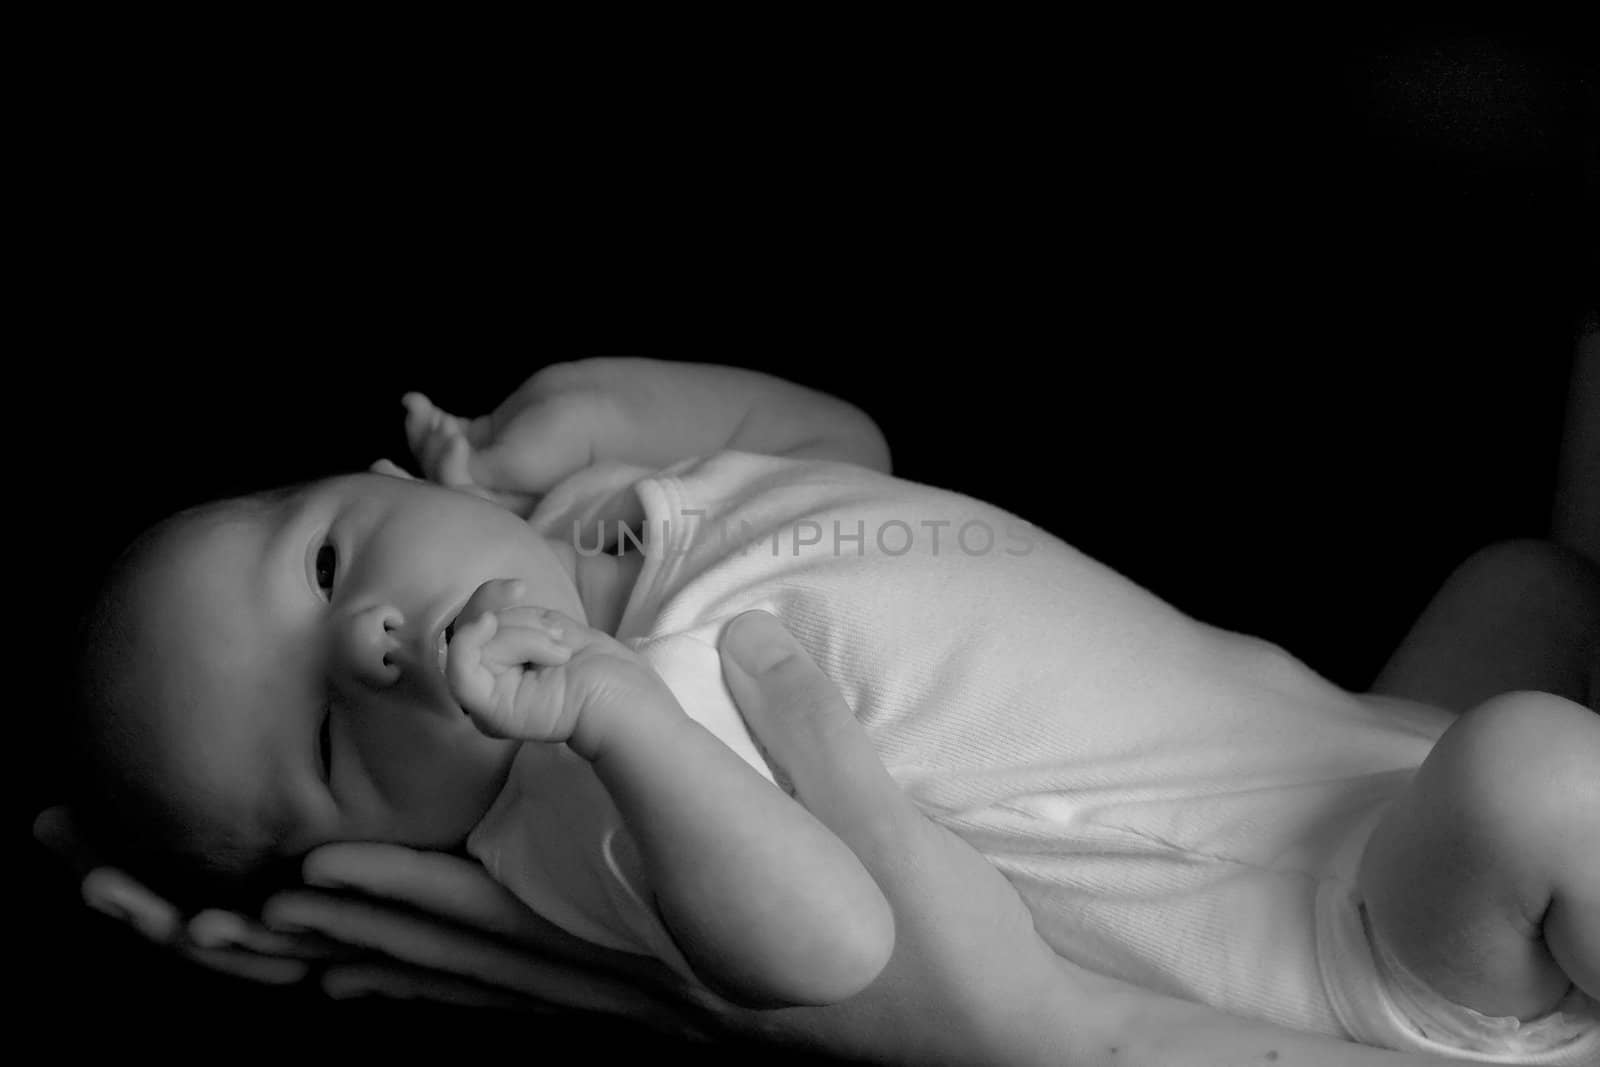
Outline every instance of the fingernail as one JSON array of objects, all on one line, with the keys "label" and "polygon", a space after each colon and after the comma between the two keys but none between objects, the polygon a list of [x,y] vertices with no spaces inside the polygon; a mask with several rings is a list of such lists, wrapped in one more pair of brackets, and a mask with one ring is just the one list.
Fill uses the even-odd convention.
[{"label": "fingernail", "polygon": [[724,635],[723,646],[736,664],[748,674],[761,674],[793,654],[793,639],[775,616],[763,611],[751,611],[740,615],[730,623]]}]

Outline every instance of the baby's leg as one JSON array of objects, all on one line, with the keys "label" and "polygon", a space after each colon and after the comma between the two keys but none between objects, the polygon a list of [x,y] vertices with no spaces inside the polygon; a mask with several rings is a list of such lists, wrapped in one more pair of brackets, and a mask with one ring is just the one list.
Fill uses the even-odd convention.
[{"label": "baby's leg", "polygon": [[1553,1009],[1573,983],[1600,1000],[1600,784],[1600,717],[1573,702],[1545,693],[1521,692],[1501,695],[1462,715],[1439,740],[1403,797],[1376,830],[1363,857],[1359,880],[1373,929],[1403,965],[1443,997],[1487,1015],[1532,1019]]}]

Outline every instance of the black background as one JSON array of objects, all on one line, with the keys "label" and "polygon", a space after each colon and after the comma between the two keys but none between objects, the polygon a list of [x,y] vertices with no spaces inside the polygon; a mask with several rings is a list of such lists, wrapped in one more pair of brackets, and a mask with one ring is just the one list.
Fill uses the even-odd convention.
[{"label": "black background", "polygon": [[[127,50],[107,28],[80,49],[59,37],[27,100],[17,220],[28,235],[13,351],[14,572],[23,583],[13,666],[30,696],[15,750],[24,785],[18,826],[51,799],[60,764],[50,693],[63,671],[61,637],[115,549],[151,520],[195,500],[404,457],[399,394],[420,388],[452,410],[485,411],[544,362],[618,351],[758,367],[848,398],[878,419],[902,476],[987,498],[1060,535],[1204,620],[1273,638],[1343,686],[1364,688],[1448,571],[1482,543],[1546,533],[1572,333],[1596,284],[1596,83],[1574,38],[1560,30],[1206,25],[1036,34],[1021,26],[936,37],[842,33],[816,48],[749,47],[638,67],[589,39],[555,72],[559,41],[513,59],[461,47],[391,50],[355,35],[336,48]],[[374,1051],[465,1033],[626,1047],[628,1032],[416,1005],[335,1005],[191,971],[76,904],[72,882],[33,844],[18,842],[22,960],[32,1024],[76,1047],[231,1049],[316,1035]]]}]

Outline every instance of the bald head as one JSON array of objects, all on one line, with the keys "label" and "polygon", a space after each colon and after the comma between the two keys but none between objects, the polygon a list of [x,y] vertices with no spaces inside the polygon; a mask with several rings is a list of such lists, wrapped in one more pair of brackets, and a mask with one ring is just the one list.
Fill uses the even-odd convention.
[{"label": "bald head", "polygon": [[203,722],[215,693],[198,684],[192,667],[215,653],[220,635],[214,625],[212,576],[227,568],[226,548],[284,495],[276,493],[211,503],[176,514],[142,534],[116,561],[83,627],[74,678],[71,735],[79,765],[72,803],[95,836],[133,864],[165,868],[181,879],[235,878],[252,874],[268,862],[266,838],[218,787],[217,769],[228,764],[230,754],[213,751],[210,761],[194,758],[206,735],[194,726]]}]

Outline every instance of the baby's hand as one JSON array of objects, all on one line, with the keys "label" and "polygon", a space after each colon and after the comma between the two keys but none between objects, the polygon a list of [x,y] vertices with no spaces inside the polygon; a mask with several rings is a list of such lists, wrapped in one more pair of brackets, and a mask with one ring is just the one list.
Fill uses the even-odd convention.
[{"label": "baby's hand", "polygon": [[523,603],[524,589],[519,581],[494,581],[480,587],[461,614],[448,647],[446,674],[453,694],[479,730],[491,737],[570,744],[581,754],[595,752],[607,732],[646,703],[677,705],[668,688],[638,654],[609,636],[554,610]]}]

